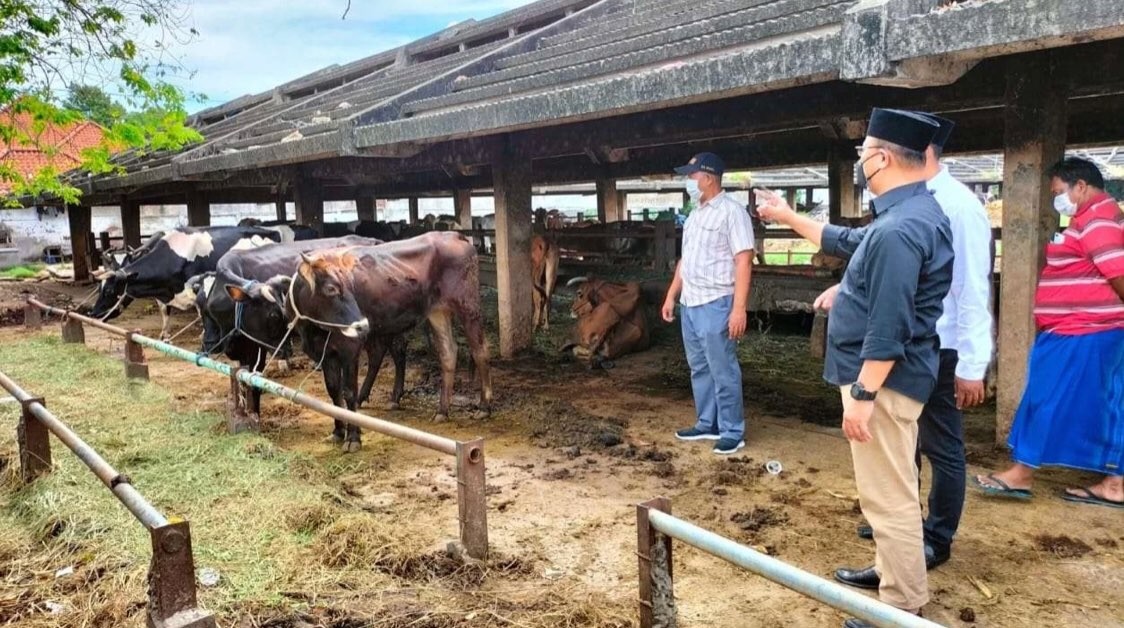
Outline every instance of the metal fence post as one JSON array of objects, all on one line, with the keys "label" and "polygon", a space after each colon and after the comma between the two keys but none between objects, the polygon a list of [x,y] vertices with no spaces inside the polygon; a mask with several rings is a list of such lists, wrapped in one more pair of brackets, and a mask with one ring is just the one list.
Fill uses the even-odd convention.
[{"label": "metal fence post", "polygon": [[135,329],[126,334],[125,355],[125,374],[127,378],[149,380],[149,367],[146,361],[142,346],[133,340],[133,334],[140,335],[140,331]]},{"label": "metal fence post", "polygon": [[21,472],[21,477],[24,483],[30,483],[40,475],[47,473],[51,470],[51,456],[49,436],[49,430],[31,411],[31,406],[34,402],[45,406],[43,398],[30,398],[21,401],[21,413],[20,420],[17,426],[17,440],[19,449]]},{"label": "metal fence post", "polygon": [[227,402],[228,433],[237,434],[246,431],[260,431],[260,417],[250,409],[249,398],[252,393],[250,387],[241,382],[238,378],[238,374],[245,369],[237,368],[231,370],[230,379],[230,392]]},{"label": "metal fence post", "polygon": [[148,576],[149,599],[147,609],[147,627],[152,628],[215,628],[216,624],[213,615],[197,607],[194,566],[189,525],[185,520],[150,529],[152,545],[152,559]]},{"label": "metal fence post", "polygon": [[483,438],[470,441],[457,443],[456,453],[458,496],[458,511],[460,539],[470,557],[481,560],[486,558],[488,553],[488,541],[484,444]]},{"label": "metal fence post", "polygon": [[25,329],[34,330],[36,331],[42,328],[42,315],[40,309],[29,302],[26,302],[24,308],[24,325]]},{"label": "metal fence post", "polygon": [[650,524],[648,514],[651,509],[671,514],[671,504],[668,498],[660,497],[637,505],[637,522],[638,544],[640,628],[677,628],[676,608],[673,591],[672,554],[671,538],[658,532]]},{"label": "metal fence post", "polygon": [[82,322],[68,315],[64,317],[62,328],[62,339],[64,343],[68,343],[85,344],[84,330]]}]

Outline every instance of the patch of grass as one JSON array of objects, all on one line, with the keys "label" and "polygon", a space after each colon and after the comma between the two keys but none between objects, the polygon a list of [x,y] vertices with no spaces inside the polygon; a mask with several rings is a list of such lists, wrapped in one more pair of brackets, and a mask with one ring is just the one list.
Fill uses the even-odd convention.
[{"label": "patch of grass", "polygon": [[0,270],[0,278],[9,279],[28,279],[36,277],[41,270],[45,269],[45,264],[37,263],[18,265]]}]

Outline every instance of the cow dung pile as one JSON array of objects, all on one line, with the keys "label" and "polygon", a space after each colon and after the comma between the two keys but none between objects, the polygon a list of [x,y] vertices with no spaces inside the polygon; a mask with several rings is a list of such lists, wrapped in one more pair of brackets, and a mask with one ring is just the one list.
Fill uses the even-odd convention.
[{"label": "cow dung pile", "polygon": [[564,400],[539,399],[523,408],[532,441],[538,445],[546,447],[575,447],[598,450],[610,448],[622,443],[626,421],[615,417],[601,417],[590,414],[579,409],[569,402]]}]

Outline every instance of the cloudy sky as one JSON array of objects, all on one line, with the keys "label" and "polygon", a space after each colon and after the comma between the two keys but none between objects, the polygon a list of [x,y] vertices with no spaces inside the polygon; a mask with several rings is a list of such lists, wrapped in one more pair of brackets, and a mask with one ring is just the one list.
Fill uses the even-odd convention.
[{"label": "cloudy sky", "polygon": [[193,0],[188,3],[188,21],[201,33],[193,42],[175,48],[190,75],[177,76],[173,81],[188,91],[205,95],[207,101],[189,104],[190,112],[221,103],[244,94],[263,91],[284,82],[332,64],[349,62],[408,42],[469,18],[482,19],[524,4],[529,0],[352,0],[346,19],[341,19],[348,0]]}]

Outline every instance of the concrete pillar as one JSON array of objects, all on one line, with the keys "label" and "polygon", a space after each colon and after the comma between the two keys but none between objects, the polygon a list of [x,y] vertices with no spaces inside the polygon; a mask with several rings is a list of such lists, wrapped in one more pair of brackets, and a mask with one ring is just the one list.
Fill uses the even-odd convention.
[{"label": "concrete pillar", "polygon": [[189,226],[201,227],[210,225],[210,207],[209,202],[204,193],[200,191],[188,192],[187,198],[188,222]]},{"label": "concrete pillar", "polygon": [[598,220],[603,223],[614,222],[620,219],[619,202],[615,180],[602,178],[596,181],[596,188]]},{"label": "concrete pillar", "polygon": [[299,179],[294,187],[294,193],[296,209],[296,222],[322,232],[324,221],[324,215],[323,200],[320,188],[316,181],[309,179]]},{"label": "concrete pillar", "polygon": [[617,195],[617,203],[618,213],[617,220],[621,221],[625,221],[629,219],[628,208],[628,192],[624,191],[618,190]]},{"label": "concrete pillar", "polygon": [[277,191],[275,201],[274,200],[275,206],[276,219],[283,222],[288,220],[287,209],[287,199],[285,194],[281,191]]},{"label": "concrete pillar", "polygon": [[853,143],[833,143],[829,150],[828,174],[829,178],[829,216],[832,224],[838,224],[841,218],[856,218],[861,217],[861,211],[859,207],[858,194],[854,181],[854,169],[857,158]]},{"label": "concrete pillar", "polygon": [[74,282],[87,282],[90,278],[90,254],[89,247],[91,227],[91,208],[87,206],[68,206],[67,211],[73,260]]},{"label": "concrete pillar", "polygon": [[472,227],[471,200],[471,191],[467,189],[456,189],[453,196],[454,212],[457,222],[461,229],[469,229]]},{"label": "concrete pillar", "polygon": [[125,245],[131,247],[139,247],[141,243],[140,212],[140,205],[139,201],[127,199],[123,199],[120,207],[123,236]]},{"label": "concrete pillar", "polygon": [[409,207],[409,224],[414,225],[419,223],[419,199],[416,197],[412,197],[408,199]]},{"label": "concrete pillar", "polygon": [[1045,172],[1055,162],[1063,157],[1066,138],[1066,93],[1058,86],[1065,85],[1064,74],[1057,68],[1049,52],[1013,57],[1008,60],[1005,117],[1003,244],[1000,318],[998,328],[998,371],[996,441],[1005,442],[1023,391],[1029,355],[1036,333],[1033,317],[1033,305],[1039,271],[1044,263],[1044,248],[1058,227],[1058,215],[1052,208],[1049,184]]},{"label": "concrete pillar", "polygon": [[355,201],[358,220],[363,221],[369,221],[373,222],[377,220],[376,199],[372,196],[358,196]]},{"label": "concrete pillar", "polygon": [[510,358],[532,344],[532,288],[530,260],[532,185],[530,160],[512,154],[507,146],[493,158],[492,171],[495,200],[496,260],[499,307],[499,332],[500,354],[503,358]]}]

